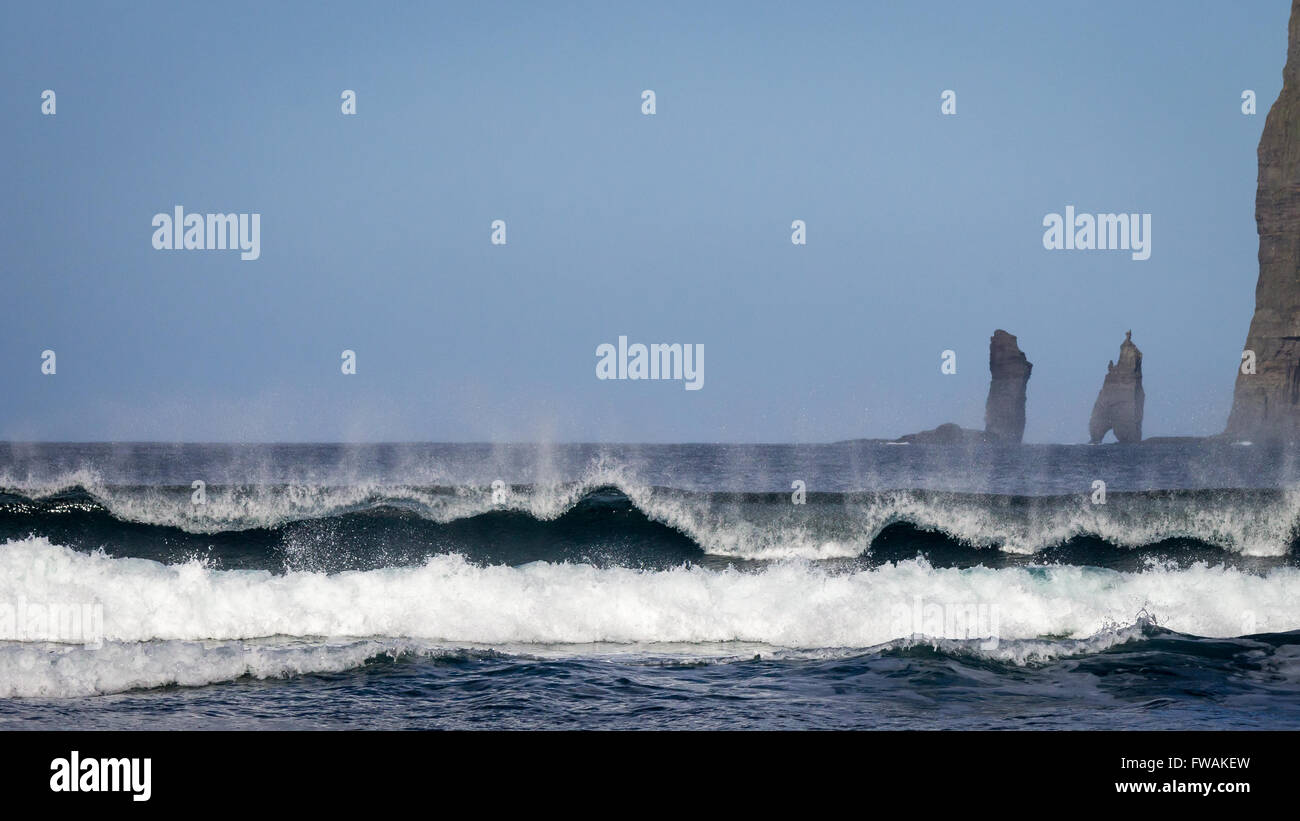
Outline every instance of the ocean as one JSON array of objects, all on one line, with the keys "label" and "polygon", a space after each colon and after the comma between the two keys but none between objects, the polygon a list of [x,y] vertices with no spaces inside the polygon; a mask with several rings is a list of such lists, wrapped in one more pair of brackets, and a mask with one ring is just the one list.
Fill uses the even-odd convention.
[{"label": "ocean", "polygon": [[820,445],[124,444],[0,444],[0,729],[544,728],[549,729],[1300,729],[1300,567],[1296,555],[1300,465],[1293,450],[1207,440],[1128,445],[925,446],[862,441]]}]

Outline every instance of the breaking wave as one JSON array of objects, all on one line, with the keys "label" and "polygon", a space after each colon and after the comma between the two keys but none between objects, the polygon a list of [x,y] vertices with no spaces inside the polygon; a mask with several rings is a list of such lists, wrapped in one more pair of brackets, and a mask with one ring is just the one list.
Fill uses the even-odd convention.
[{"label": "breaking wave", "polygon": [[829,559],[867,555],[885,532],[898,525],[940,536],[951,545],[1031,556],[1085,538],[1116,548],[1139,548],[1177,540],[1249,557],[1281,557],[1291,554],[1300,520],[1300,491],[1276,489],[1171,490],[1109,493],[1104,504],[1094,504],[1089,495],[1025,496],[918,490],[807,494],[804,505],[783,493],[714,493],[645,485],[606,469],[571,483],[498,487],[462,485],[234,485],[205,487],[200,505],[190,487],[105,485],[82,473],[43,486],[0,486],[0,539],[42,534],[79,548],[118,544],[125,529],[141,540],[147,527],[169,532],[169,542],[198,549],[241,533],[246,543],[276,544],[293,553],[293,540],[335,540],[330,531],[352,534],[363,529],[373,544],[443,544],[448,550],[474,555],[474,545],[457,545],[457,537],[471,538],[475,520],[491,520],[503,541],[511,527],[525,533],[545,523],[565,522],[577,542],[672,541],[676,558],[685,549],[734,560]]},{"label": "breaking wave", "polygon": [[[871,568],[839,569],[805,561],[776,562],[756,570],[681,566],[661,571],[540,561],[517,567],[475,564],[458,555],[430,556],[422,565],[336,573],[215,569],[199,560],[170,564],[76,551],[36,536],[0,545],[0,696],[64,696],[350,669],[381,655],[449,653],[468,647],[513,653],[663,655],[676,647],[694,657],[740,656],[756,652],[794,654],[889,652],[921,647],[1013,665],[1039,664],[1070,656],[1094,654],[1148,636],[1153,628],[1206,637],[1230,637],[1300,629],[1300,569],[1284,566],[1257,573],[1203,563],[1183,568],[1153,565],[1138,572],[1060,565],[1013,568],[937,568],[920,558]],[[71,603],[87,614],[70,635],[66,606]]]}]

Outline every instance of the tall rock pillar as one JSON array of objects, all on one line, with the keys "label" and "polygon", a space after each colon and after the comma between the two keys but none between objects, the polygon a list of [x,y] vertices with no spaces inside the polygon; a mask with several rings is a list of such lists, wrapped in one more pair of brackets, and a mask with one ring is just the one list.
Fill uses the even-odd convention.
[{"label": "tall rock pillar", "polygon": [[986,403],[985,431],[1000,441],[1018,443],[1022,441],[1026,417],[1025,411],[1027,383],[1031,375],[1032,365],[1018,346],[1017,338],[1003,330],[997,329],[990,340],[989,364],[991,375],[990,387]]},{"label": "tall rock pillar", "polygon": [[1281,92],[1267,116],[1258,149],[1258,181],[1256,203],[1259,273],[1256,289],[1256,306],[1244,348],[1254,353],[1255,373],[1244,373],[1238,367],[1233,405],[1224,435],[1240,439],[1273,439],[1300,440],[1300,0],[1292,0],[1288,50]]}]

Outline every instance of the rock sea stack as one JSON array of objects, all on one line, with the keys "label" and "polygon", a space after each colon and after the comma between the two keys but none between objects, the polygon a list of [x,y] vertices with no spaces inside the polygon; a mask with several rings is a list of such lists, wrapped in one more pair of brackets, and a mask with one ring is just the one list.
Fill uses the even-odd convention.
[{"label": "rock sea stack", "polygon": [[990,339],[989,360],[991,379],[985,410],[985,431],[994,441],[1016,443],[1022,442],[1026,416],[1025,412],[1027,385],[1033,366],[1018,346],[1017,337],[998,328]]},{"label": "rock sea stack", "polygon": [[1142,353],[1131,340],[1131,331],[1128,331],[1120,349],[1119,362],[1110,361],[1103,384],[1093,408],[1089,423],[1090,443],[1100,443],[1108,431],[1113,430],[1117,440],[1123,443],[1136,443],[1142,440],[1142,423],[1145,397],[1142,385]]}]

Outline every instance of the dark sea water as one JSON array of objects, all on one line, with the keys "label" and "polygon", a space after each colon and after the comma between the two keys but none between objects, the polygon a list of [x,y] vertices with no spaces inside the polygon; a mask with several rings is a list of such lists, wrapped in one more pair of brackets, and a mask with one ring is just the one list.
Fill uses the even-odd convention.
[{"label": "dark sea water", "polygon": [[1300,728],[1300,567],[1296,555],[1300,471],[1293,451],[1224,442],[1097,446],[946,447],[858,442],[829,445],[0,445],[0,728]]}]

